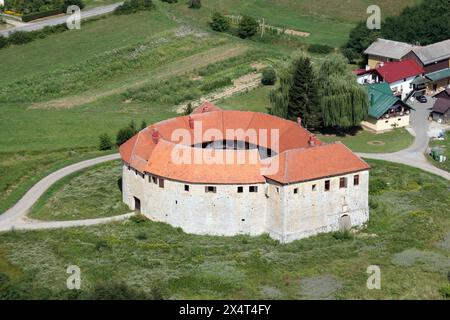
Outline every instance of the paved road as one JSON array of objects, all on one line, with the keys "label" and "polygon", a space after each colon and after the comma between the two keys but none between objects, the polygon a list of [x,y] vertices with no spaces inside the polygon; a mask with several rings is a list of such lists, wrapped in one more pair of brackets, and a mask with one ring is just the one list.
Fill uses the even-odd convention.
[{"label": "paved road", "polygon": [[0,229],[9,229],[13,226],[18,226],[18,224],[23,224],[27,222],[23,219],[30,209],[49,187],[59,180],[77,171],[105,162],[121,158],[119,154],[113,154],[80,162],[63,168],[52,173],[41,180],[32,187],[15,205],[4,213],[0,215]]},{"label": "paved road", "polygon": [[[7,36],[12,33],[18,31],[31,31],[38,30],[42,29],[47,26],[52,26],[66,23],[67,16],[60,15],[53,18],[45,19],[39,21],[27,23],[26,25],[21,26],[17,26],[6,30],[0,31],[0,35]],[[83,10],[82,9],[81,18],[85,19],[93,17],[112,12],[117,7],[124,2],[119,2],[114,4],[96,7],[91,9]]]},{"label": "paved road", "polygon": [[426,104],[416,103],[412,104],[415,109],[411,115],[411,129],[415,137],[415,139],[411,146],[406,149],[392,153],[357,153],[362,157],[370,159],[377,159],[409,165],[440,176],[450,181],[450,173],[440,169],[430,164],[426,157],[424,155],[428,147],[429,139],[428,132],[430,123],[427,119],[434,101],[430,99]]}]

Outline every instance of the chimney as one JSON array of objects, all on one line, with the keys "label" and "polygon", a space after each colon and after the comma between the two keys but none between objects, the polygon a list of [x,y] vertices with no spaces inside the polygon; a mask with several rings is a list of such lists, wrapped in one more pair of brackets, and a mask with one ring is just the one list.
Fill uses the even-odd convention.
[{"label": "chimney", "polygon": [[158,130],[155,128],[154,127],[152,134],[152,139],[155,144],[157,144],[159,141],[159,136],[160,138]]},{"label": "chimney", "polygon": [[190,129],[193,129],[194,127],[194,120],[190,115],[188,119]]},{"label": "chimney", "polygon": [[299,115],[297,118],[297,122],[299,126],[302,126],[302,119]]}]

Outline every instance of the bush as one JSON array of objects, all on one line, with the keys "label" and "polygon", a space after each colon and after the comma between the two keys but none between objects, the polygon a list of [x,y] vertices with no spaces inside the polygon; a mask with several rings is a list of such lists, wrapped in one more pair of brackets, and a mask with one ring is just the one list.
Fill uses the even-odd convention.
[{"label": "bush", "polygon": [[328,45],[318,44],[313,44],[308,47],[308,52],[312,53],[321,54],[328,54],[333,52],[334,50],[334,48]]},{"label": "bush", "polygon": [[105,134],[100,135],[99,140],[99,149],[100,151],[111,150],[113,146],[112,142],[108,134],[104,133]]},{"label": "bush", "polygon": [[226,31],[230,29],[230,23],[228,19],[222,14],[221,13],[216,11],[216,12],[213,13],[212,18],[210,23],[210,27],[215,31],[222,32]]},{"label": "bush", "polygon": [[344,48],[342,51],[342,53],[351,64],[355,64],[358,60],[362,59],[362,56],[355,50],[351,48]]},{"label": "bush", "polygon": [[106,240],[101,239],[101,240],[96,241],[95,246],[95,250],[98,251],[104,251],[111,250],[111,248],[109,244],[108,244]]},{"label": "bush", "polygon": [[139,11],[153,10],[155,7],[152,1],[153,0],[128,0],[123,3],[123,4],[119,6],[114,10],[114,14],[118,15],[129,14],[135,13]]},{"label": "bush", "polygon": [[122,282],[118,283],[111,283],[99,283],[95,284],[93,289],[88,295],[88,300],[147,300],[152,298],[144,292],[130,287],[126,284]]},{"label": "bush", "polygon": [[265,85],[274,85],[276,81],[276,74],[275,70],[271,67],[268,67],[263,70],[262,75],[261,83]]},{"label": "bush", "polygon": [[441,287],[439,290],[440,294],[445,298],[450,298],[450,285],[448,285]]},{"label": "bush", "polygon": [[251,37],[257,33],[258,27],[259,26],[257,21],[253,18],[249,16],[245,15],[244,15],[240,21],[239,23],[238,32],[239,37],[243,38],[247,38]]},{"label": "bush", "polygon": [[201,0],[188,0],[188,8],[195,9],[200,9],[201,7]]},{"label": "bush", "polygon": [[179,1],[177,0],[161,0],[162,2],[171,3],[176,3]]},{"label": "bush", "polygon": [[145,216],[141,214],[136,214],[138,215],[133,215],[129,220],[136,224],[139,224],[146,223],[148,220]]},{"label": "bush", "polygon": [[334,232],[332,235],[334,239],[335,238],[337,240],[347,240],[352,239],[352,234],[347,230],[343,231]]},{"label": "bush", "polygon": [[372,194],[379,194],[386,190],[388,186],[386,182],[384,180],[377,178],[373,179],[370,179],[369,184],[369,193]]},{"label": "bush", "polygon": [[12,44],[19,45],[27,43],[33,41],[35,37],[34,38],[34,34],[30,32],[20,31],[16,31],[9,36],[9,43]]},{"label": "bush", "polygon": [[7,47],[9,45],[8,40],[6,37],[0,35],[0,49]]},{"label": "bush", "polygon": [[140,233],[139,231],[136,235],[136,239],[140,240],[144,240],[148,239],[148,237],[146,233],[142,231]]},{"label": "bush", "polygon": [[183,111],[183,114],[186,116],[190,115],[193,111],[192,103],[190,101],[186,106]]},{"label": "bush", "polygon": [[67,12],[67,8],[72,5],[76,5],[77,6],[81,9],[82,9],[86,6],[85,5],[82,0],[64,0],[63,8],[64,12]]}]

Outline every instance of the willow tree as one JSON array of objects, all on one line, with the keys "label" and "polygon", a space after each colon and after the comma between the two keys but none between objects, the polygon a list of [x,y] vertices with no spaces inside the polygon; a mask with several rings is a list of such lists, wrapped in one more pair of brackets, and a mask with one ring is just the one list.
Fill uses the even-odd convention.
[{"label": "willow tree", "polygon": [[366,117],[368,112],[368,98],[367,93],[362,86],[357,83],[355,76],[349,72],[345,58],[340,55],[332,55],[321,63],[318,72],[318,78],[320,101],[324,126],[329,127],[337,127],[345,129],[350,127],[359,125]]},{"label": "willow tree", "polygon": [[292,66],[286,66],[279,71],[279,83],[276,88],[271,91],[269,95],[270,105],[268,109],[269,114],[277,116],[283,118],[287,118],[287,113],[289,101],[289,91],[292,84]]}]

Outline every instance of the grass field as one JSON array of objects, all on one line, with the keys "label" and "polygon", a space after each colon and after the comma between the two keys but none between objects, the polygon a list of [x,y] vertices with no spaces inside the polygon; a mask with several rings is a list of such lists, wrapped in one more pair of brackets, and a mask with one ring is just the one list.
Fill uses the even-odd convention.
[{"label": "grass field", "polygon": [[[450,200],[448,196],[449,182],[418,170],[404,166],[369,160],[372,167],[371,173],[370,196],[371,217],[368,226],[349,237],[327,234],[282,245],[265,236],[257,237],[240,236],[230,237],[195,236],[161,223],[137,220],[90,227],[48,231],[9,232],[0,234],[0,275],[2,280],[0,294],[1,298],[72,298],[77,296],[65,289],[67,265],[78,264],[82,273],[82,293],[90,290],[101,282],[124,283],[129,287],[146,293],[157,287],[164,298],[189,299],[390,299],[441,299],[438,289],[448,284],[447,273],[450,269],[450,225],[449,214]],[[366,270],[369,265],[379,265],[382,274],[381,290],[368,290],[365,285],[368,277]],[[71,206],[87,208],[95,202],[70,201]],[[118,193],[110,193],[110,202],[118,201]]]},{"label": "grass field", "polygon": [[32,209],[29,216],[32,218],[40,220],[72,220],[98,218],[122,214],[126,213],[130,211],[122,201],[120,189],[121,177],[121,161],[113,161],[75,173],[59,181],[48,190],[39,200]]},{"label": "grass field", "polygon": [[441,141],[438,140],[434,140],[430,141],[430,148],[437,147],[441,149],[442,149],[442,154],[446,156],[447,157],[447,161],[442,163],[440,163],[432,159],[431,156],[428,156],[430,163],[440,168],[449,172],[450,172],[450,131],[446,132],[445,140]]}]

